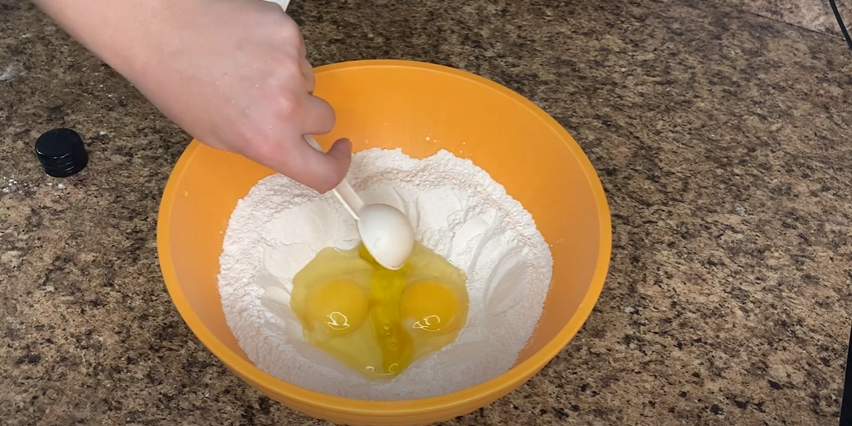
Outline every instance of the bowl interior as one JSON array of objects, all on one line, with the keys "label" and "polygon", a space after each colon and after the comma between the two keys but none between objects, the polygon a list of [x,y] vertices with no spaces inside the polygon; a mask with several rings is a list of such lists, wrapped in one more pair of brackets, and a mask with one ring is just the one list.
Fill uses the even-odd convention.
[{"label": "bowl interior", "polygon": [[[571,137],[555,121],[521,97],[489,81],[462,72],[432,65],[395,61],[368,61],[325,66],[317,70],[317,95],[328,100],[336,108],[338,123],[331,134],[316,137],[326,149],[337,137],[350,137],[356,151],[374,147],[400,148],[411,157],[423,158],[444,149],[475,162],[498,182],[531,213],[539,229],[550,246],[554,262],[552,283],[536,330],[507,378],[479,386],[474,392],[487,393],[504,385],[515,387],[549,361],[576,333],[588,316],[602,288],[610,255],[610,221],[603,191],[591,164]],[[251,366],[225,321],[217,286],[218,262],[229,218],[238,200],[271,171],[241,157],[205,147],[194,140],[177,165],[163,197],[159,229],[160,258],[166,283],[181,314],[205,345],[242,377],[284,387]]]}]

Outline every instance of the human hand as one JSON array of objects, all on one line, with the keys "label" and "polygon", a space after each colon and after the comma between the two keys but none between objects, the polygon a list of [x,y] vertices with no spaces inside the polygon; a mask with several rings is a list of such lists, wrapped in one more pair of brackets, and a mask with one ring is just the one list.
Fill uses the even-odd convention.
[{"label": "human hand", "polygon": [[156,31],[144,31],[148,38],[135,41],[134,52],[113,54],[114,66],[146,96],[163,113],[195,138],[212,147],[240,154],[321,192],[329,191],[344,178],[351,160],[351,143],[345,139],[338,140],[327,153],[322,153],[307,145],[303,135],[327,134],[335,124],[334,109],[325,101],[312,95],[315,82],[312,67],[307,60],[304,41],[297,25],[277,4],[256,0],[225,1],[213,0],[184,0],[170,3],[168,13],[161,14],[164,22],[154,23]]}]

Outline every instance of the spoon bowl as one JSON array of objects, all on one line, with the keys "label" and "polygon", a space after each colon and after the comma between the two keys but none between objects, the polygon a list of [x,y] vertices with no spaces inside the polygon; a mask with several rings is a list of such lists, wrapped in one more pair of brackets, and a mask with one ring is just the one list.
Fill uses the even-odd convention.
[{"label": "spoon bowl", "polygon": [[397,208],[386,204],[374,203],[376,204],[366,204],[360,211],[360,218],[357,222],[357,228],[365,247],[377,262],[383,267],[390,270],[399,270],[411,253],[415,239],[413,229],[407,216]]},{"label": "spoon bowl", "polygon": [[[377,263],[388,270],[397,270],[401,268],[413,249],[415,240],[413,228],[407,216],[400,210],[390,205],[378,203],[366,205],[345,178],[331,191],[356,221],[358,231],[364,246]],[[315,149],[322,151],[321,147],[312,136],[308,135],[304,138]]]}]

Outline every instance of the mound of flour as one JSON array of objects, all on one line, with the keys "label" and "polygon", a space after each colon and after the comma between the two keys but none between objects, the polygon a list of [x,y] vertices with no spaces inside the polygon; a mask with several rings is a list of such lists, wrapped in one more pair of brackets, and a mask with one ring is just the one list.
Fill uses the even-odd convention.
[{"label": "mound of flour", "polygon": [[356,226],[332,193],[321,195],[281,175],[272,175],[258,182],[233,211],[224,240],[224,248],[220,258],[219,288],[226,319],[241,347],[256,366],[279,379],[312,390],[342,397],[376,400],[416,399],[449,393],[480,384],[509,370],[526,343],[538,321],[551,278],[552,260],[549,247],[537,229],[531,215],[498,184],[472,162],[442,151],[422,160],[412,159],[399,150],[371,149],[354,154],[348,180],[367,202],[383,202],[403,210],[413,222],[417,240],[467,273],[470,305],[467,323],[454,344],[422,358],[390,382],[370,382],[329,355],[303,341],[301,326],[288,306],[293,276],[324,247],[354,248],[359,242]]}]

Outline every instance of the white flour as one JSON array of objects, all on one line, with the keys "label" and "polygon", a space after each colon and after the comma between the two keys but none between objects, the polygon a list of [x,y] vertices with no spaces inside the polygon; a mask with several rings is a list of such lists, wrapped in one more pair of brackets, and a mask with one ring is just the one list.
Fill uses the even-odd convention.
[{"label": "white flour", "polygon": [[331,193],[321,195],[279,174],[261,180],[236,207],[231,216],[220,261],[219,287],[226,319],[241,347],[257,367],[284,381],[319,392],[351,398],[379,400],[417,399],[458,391],[492,379],[511,368],[538,321],[551,278],[552,260],[548,245],[538,231],[530,214],[481,168],[444,150],[424,160],[411,159],[399,150],[370,149],[354,155],[348,179],[367,202],[381,202],[396,206],[408,214],[414,225],[417,240],[466,272],[470,302],[468,321],[455,343],[416,362],[391,382],[371,382],[303,340],[301,327],[288,305],[293,276],[324,247],[351,248],[359,243],[355,224]]}]

